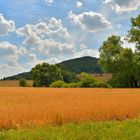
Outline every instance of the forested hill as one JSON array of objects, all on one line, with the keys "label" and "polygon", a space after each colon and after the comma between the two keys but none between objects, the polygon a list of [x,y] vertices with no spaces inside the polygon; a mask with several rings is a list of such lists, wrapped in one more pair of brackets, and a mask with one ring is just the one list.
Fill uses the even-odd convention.
[{"label": "forested hill", "polygon": [[4,78],[3,80],[20,80],[18,79],[25,78],[27,80],[32,80],[32,76],[31,72],[24,72],[26,73],[21,73],[16,75]]},{"label": "forested hill", "polygon": [[[86,57],[77,58],[65,61],[64,61],[58,64],[62,65],[68,70],[72,72],[77,74],[82,72],[93,73],[102,73],[101,67],[98,64],[98,58],[86,56]],[[23,73],[9,77],[4,78],[4,80],[17,80],[21,78],[24,78],[28,80],[32,80],[32,77],[31,72],[27,72]]]},{"label": "forested hill", "polygon": [[102,73],[101,67],[99,66],[98,61],[99,59],[94,57],[86,56],[87,57],[83,57],[69,60],[61,62],[60,64],[64,65],[69,71],[76,73],[86,72],[89,73]]}]

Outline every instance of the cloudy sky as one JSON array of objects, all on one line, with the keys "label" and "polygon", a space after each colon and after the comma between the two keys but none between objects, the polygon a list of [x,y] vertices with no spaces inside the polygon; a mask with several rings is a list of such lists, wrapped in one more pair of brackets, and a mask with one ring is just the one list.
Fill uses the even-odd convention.
[{"label": "cloudy sky", "polygon": [[[119,35],[123,38],[127,33],[130,27],[130,19],[132,16],[135,17],[140,13],[140,0],[1,0],[0,3],[0,78],[12,75],[23,72],[28,71],[36,64],[42,62],[55,63],[72,58],[84,56],[90,56],[97,57],[99,56],[98,49],[106,38],[113,34]],[[127,42],[126,44],[129,46]]]}]

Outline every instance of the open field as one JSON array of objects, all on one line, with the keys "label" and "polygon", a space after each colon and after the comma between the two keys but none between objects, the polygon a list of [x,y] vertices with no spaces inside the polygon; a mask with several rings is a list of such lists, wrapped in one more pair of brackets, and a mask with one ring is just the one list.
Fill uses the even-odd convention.
[{"label": "open field", "polygon": [[50,123],[60,124],[70,122],[80,122],[92,120],[92,121],[103,120],[121,120],[135,118],[140,116],[140,89],[84,89],[86,88],[80,89],[62,89],[40,88],[18,88],[14,87],[10,88],[1,87],[0,90],[0,128],[6,128],[19,127],[37,125],[44,125]]},{"label": "open field", "polygon": [[[19,87],[19,81],[17,80],[6,80],[4,81],[0,81],[0,87]],[[27,84],[30,86],[32,86],[33,81],[31,80],[27,80]]]},{"label": "open field", "polygon": [[112,74],[93,74],[93,76],[100,80],[107,82],[108,81],[112,78]]},{"label": "open field", "polygon": [[56,126],[54,127],[50,126],[38,127],[28,128],[24,128],[16,130],[13,129],[9,130],[5,130],[1,131],[0,135],[0,139],[3,140],[140,140],[140,120],[127,120],[129,121],[124,121],[120,122],[116,121],[104,122],[90,122],[77,124],[69,123],[71,124],[66,124],[62,126]]}]

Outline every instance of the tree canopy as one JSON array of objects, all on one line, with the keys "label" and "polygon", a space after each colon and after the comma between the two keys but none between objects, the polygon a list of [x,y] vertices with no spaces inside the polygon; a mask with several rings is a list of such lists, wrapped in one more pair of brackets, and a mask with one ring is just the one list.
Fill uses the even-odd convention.
[{"label": "tree canopy", "polygon": [[43,86],[48,86],[53,82],[59,80],[63,80],[63,77],[61,72],[61,68],[60,68],[56,65],[51,65],[47,63],[42,63],[44,64],[40,64],[36,65],[33,69],[32,67],[32,73],[34,82],[34,86],[40,87]]},{"label": "tree canopy", "polygon": [[100,48],[100,60],[99,62],[100,64],[103,68],[105,72],[114,74],[113,75],[113,77],[111,81],[110,81],[113,86],[118,87],[140,87],[140,14],[138,17],[134,18],[131,19],[131,21],[132,25],[128,35],[129,39],[129,42],[134,43],[136,48],[135,52],[131,51],[133,50],[129,48],[124,48],[122,45],[121,37],[113,35],[108,38],[103,44]]},{"label": "tree canopy", "polygon": [[131,18],[131,30],[130,28],[128,36],[129,38],[129,42],[134,43],[136,44],[136,48],[137,50],[135,51],[140,52],[140,15],[139,15],[135,18]]}]

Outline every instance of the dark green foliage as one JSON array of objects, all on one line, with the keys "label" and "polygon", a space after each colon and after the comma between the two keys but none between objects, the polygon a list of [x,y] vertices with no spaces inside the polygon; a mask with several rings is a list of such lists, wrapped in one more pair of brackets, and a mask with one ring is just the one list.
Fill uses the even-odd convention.
[{"label": "dark green foliage", "polygon": [[60,63],[62,65],[67,69],[72,72],[77,74],[82,72],[91,73],[102,73],[101,67],[100,67],[98,63],[98,59],[96,58],[87,56],[87,57],[78,58],[70,60],[65,61]]},{"label": "dark green foliage", "polygon": [[27,87],[27,83],[26,79],[23,78],[19,80],[19,86],[22,87]]},{"label": "dark green foliage", "polygon": [[76,74],[73,73],[66,70],[62,70],[63,80],[64,82],[69,83],[74,82],[78,79],[76,79]]},{"label": "dark green foliage", "polygon": [[63,77],[63,81],[67,83],[69,83],[77,81],[76,74],[72,72],[67,69],[66,68],[66,67],[60,64],[57,64],[57,67],[58,65],[61,69],[61,70]]},{"label": "dark green foliage", "polygon": [[45,63],[41,64],[39,64],[35,66],[32,70],[33,79],[34,81],[33,86],[40,87],[46,86],[48,87],[51,83],[56,81],[59,80],[63,80],[63,78],[61,68],[56,65],[52,65]]},{"label": "dark green foliage", "polygon": [[134,64],[136,65],[133,66],[135,73],[135,77],[136,81],[134,82],[138,81],[137,82],[138,87],[140,87],[140,53],[136,53],[134,60]]}]

